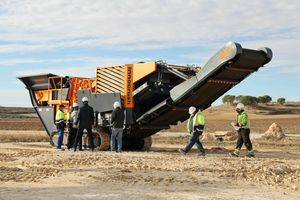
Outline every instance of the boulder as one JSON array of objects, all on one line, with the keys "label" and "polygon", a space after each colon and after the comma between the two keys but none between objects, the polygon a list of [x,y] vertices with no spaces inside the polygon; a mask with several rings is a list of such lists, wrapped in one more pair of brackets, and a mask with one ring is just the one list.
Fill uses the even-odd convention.
[{"label": "boulder", "polygon": [[263,137],[267,139],[275,139],[279,140],[285,138],[285,135],[280,125],[279,125],[275,123],[273,123],[264,134]]}]

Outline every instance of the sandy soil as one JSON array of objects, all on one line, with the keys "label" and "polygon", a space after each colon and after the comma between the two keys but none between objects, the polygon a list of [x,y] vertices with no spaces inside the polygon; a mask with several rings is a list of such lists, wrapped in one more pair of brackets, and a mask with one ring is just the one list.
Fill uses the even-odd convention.
[{"label": "sandy soil", "polygon": [[195,150],[185,156],[176,152],[183,144],[158,143],[159,139],[166,137],[172,140],[172,136],[161,133],[154,137],[155,142],[150,152],[124,152],[120,154],[112,152],[88,152],[56,151],[47,143],[0,143],[0,199],[137,199],[213,199],[217,200],[246,199],[300,199],[300,149],[297,145],[291,151],[286,148],[275,148],[256,147],[256,158],[234,158],[227,156],[230,149],[228,145],[218,149],[214,144],[205,144],[207,151],[207,158],[197,157]]}]

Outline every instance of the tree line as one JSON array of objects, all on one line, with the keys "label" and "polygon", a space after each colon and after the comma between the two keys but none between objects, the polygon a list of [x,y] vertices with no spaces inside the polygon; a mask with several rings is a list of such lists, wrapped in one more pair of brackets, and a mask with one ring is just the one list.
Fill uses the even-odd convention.
[{"label": "tree line", "polygon": [[[242,103],[245,105],[257,105],[258,103],[267,104],[271,102],[272,102],[272,97],[268,95],[261,96],[255,97],[256,96],[240,95],[237,96],[233,95],[226,95],[222,98],[222,102],[225,104],[230,104],[232,105],[238,103]],[[286,101],[286,99],[282,97],[281,97],[277,99],[277,103],[281,105],[283,105]]]}]

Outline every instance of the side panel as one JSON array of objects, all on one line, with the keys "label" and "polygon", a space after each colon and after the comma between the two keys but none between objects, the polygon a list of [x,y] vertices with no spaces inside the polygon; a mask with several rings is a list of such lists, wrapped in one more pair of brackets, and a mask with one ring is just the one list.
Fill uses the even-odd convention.
[{"label": "side panel", "polygon": [[56,127],[53,120],[54,120],[54,108],[52,107],[48,107],[48,106],[46,107],[36,107],[35,109],[38,115],[46,130],[49,136],[54,130],[55,132],[56,128]]},{"label": "side panel", "polygon": [[[89,98],[89,104],[92,108],[93,107],[95,113],[108,113],[112,112],[113,108],[113,104],[115,101],[119,101],[121,100],[121,96],[120,93],[107,93],[101,94],[103,93],[97,94],[91,94],[89,90],[81,90],[77,92],[79,99],[83,98],[85,96]],[[133,110],[128,108],[126,108],[124,109],[125,117],[125,123],[126,125],[130,125],[134,123],[133,116]],[[82,104],[80,101],[79,105],[81,106]]]},{"label": "side panel", "polygon": [[[33,106],[47,133],[49,136],[56,128],[54,122],[54,107],[52,106],[39,106],[39,105],[41,101],[40,100],[43,99],[42,103],[47,98],[43,95],[47,95],[45,91],[48,89],[48,78],[51,77],[57,77],[57,75],[51,74],[41,74],[43,75],[38,75],[22,77],[18,77],[19,80],[22,81],[28,90],[32,105]],[[37,90],[42,91],[43,98],[41,95],[42,94],[38,94]],[[42,98],[38,101],[36,97],[40,97]]]},{"label": "side panel", "polygon": [[157,69],[157,67],[156,62],[148,62],[146,63],[142,63],[134,64],[133,67],[133,81],[134,83],[139,80],[156,71]]},{"label": "side panel", "polygon": [[[89,101],[89,105],[93,108],[95,112],[101,112],[99,113],[106,112],[111,112],[113,109],[113,103],[116,101],[120,101],[121,97],[122,96],[118,93],[107,93],[101,94],[103,93],[97,94],[91,94],[89,90],[79,90],[77,93],[78,98],[81,99],[85,96],[88,97]],[[80,107],[82,103],[83,102],[79,102]]]}]

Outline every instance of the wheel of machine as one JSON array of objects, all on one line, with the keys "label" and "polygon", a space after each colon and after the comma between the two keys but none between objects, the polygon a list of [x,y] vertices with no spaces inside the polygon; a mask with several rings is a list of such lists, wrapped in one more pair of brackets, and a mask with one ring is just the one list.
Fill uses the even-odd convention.
[{"label": "wheel of machine", "polygon": [[147,151],[151,148],[152,142],[152,138],[150,137],[145,137],[147,138],[142,138],[134,139],[136,138],[127,139],[123,139],[123,149],[125,150],[142,151]]},{"label": "wheel of machine", "polygon": [[[98,145],[99,146],[99,150],[103,150],[104,151],[109,149],[110,138],[109,134],[105,133],[107,132],[100,131],[99,133],[98,131],[98,138],[100,135],[100,146]],[[94,141],[95,143],[95,140]]]},{"label": "wheel of machine", "polygon": [[101,139],[99,134],[95,132],[93,134],[93,140],[94,146],[95,148],[100,146],[101,142]]},{"label": "wheel of machine", "polygon": [[152,137],[150,136],[143,139],[144,140],[144,144],[141,150],[143,151],[147,151],[150,150],[150,149],[152,145]]}]

